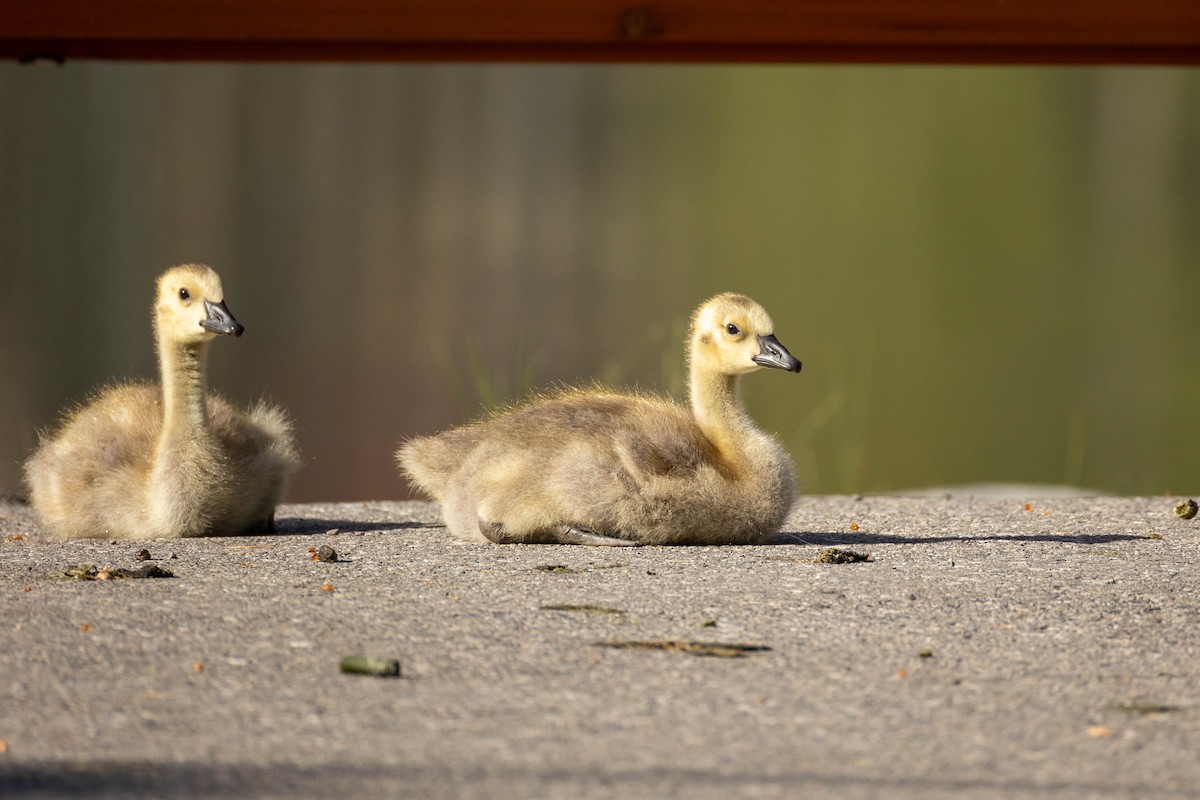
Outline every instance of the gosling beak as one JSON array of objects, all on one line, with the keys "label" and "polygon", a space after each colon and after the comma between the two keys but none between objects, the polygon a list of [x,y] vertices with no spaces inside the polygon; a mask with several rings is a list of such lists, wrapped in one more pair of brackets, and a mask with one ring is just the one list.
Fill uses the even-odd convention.
[{"label": "gosling beak", "polygon": [[773,334],[766,336],[756,336],[760,346],[760,352],[751,359],[762,367],[775,368],[797,373],[801,372],[801,362],[792,356]]},{"label": "gosling beak", "polygon": [[217,334],[230,335],[238,338],[244,332],[244,328],[233,316],[224,301],[215,304],[205,298],[204,305],[207,317],[199,323],[201,327],[210,332]]}]

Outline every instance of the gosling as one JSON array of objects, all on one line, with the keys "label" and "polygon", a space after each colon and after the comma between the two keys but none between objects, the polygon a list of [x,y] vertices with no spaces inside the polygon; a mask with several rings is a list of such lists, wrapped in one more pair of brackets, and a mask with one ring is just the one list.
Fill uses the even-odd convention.
[{"label": "gosling", "polygon": [[274,531],[274,510],[299,457],[291,425],[284,412],[261,402],[244,412],[220,397],[206,393],[205,366],[207,345],[219,335],[239,337],[244,329],[228,310],[218,274],[206,265],[180,265],[159,276],[153,313],[161,384],[131,383],[104,389],[88,404],[68,414],[57,432],[44,438],[24,467],[31,504],[45,529],[57,538],[176,538]]},{"label": "gosling", "polygon": [[407,441],[395,453],[401,471],[420,490],[442,504],[445,521],[454,536],[479,542],[608,545],[748,544],[762,541],[781,526],[792,504],[795,491],[792,462],[782,444],[756,427],[738,398],[739,377],[764,367],[799,373],[801,365],[776,338],[771,318],[757,302],[743,295],[727,293],[713,297],[693,312],[688,339],[690,409],[666,398],[593,389],[571,389],[534,399],[523,406],[441,434]]}]

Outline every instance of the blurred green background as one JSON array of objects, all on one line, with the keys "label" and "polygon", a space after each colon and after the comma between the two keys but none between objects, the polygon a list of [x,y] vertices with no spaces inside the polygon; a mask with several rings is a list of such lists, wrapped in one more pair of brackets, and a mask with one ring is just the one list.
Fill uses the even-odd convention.
[{"label": "blurred green background", "polygon": [[214,343],[211,386],[241,401],[267,396],[292,410],[306,456],[289,497],[297,501],[407,497],[390,457],[399,439],[459,423],[534,386],[595,379],[679,393],[683,387],[682,336],[691,307],[716,291],[735,290],[760,298],[775,318],[778,336],[805,365],[802,374],[758,373],[743,383],[748,405],[761,426],[780,434],[797,460],[802,491],[854,493],[985,482],[1067,484],[1123,494],[1200,490],[1200,363],[1200,71],[1019,68],[171,65],[82,63],[63,67],[0,64],[0,492],[20,492],[20,463],[61,408],[108,380],[154,374],[149,308],[154,277],[170,264],[199,260],[217,267],[246,337]]}]

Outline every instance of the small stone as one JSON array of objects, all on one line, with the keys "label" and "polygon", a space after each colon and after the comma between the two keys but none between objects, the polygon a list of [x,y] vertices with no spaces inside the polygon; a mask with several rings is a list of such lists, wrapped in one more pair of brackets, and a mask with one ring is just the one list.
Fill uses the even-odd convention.
[{"label": "small stone", "polygon": [[1179,517],[1183,519],[1192,519],[1197,515],[1198,507],[1196,500],[1192,499],[1188,499],[1174,506],[1174,513]]},{"label": "small stone", "polygon": [[326,563],[338,562],[339,558],[338,555],[334,548],[328,545],[322,545],[317,551],[315,555],[315,560]]},{"label": "small stone", "polygon": [[152,560],[152,555],[148,549],[143,548],[137,551],[134,556],[135,560],[141,561],[145,561]]}]

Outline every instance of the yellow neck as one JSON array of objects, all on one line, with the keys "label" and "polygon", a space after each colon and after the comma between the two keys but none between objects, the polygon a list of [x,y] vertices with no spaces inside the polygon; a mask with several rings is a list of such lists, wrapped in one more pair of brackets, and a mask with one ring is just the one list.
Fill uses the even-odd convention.
[{"label": "yellow neck", "polygon": [[162,440],[180,437],[189,438],[207,433],[208,423],[205,396],[205,367],[206,345],[202,343],[187,343],[161,342],[159,351],[163,404],[163,428],[161,434]]},{"label": "yellow neck", "polygon": [[757,430],[746,414],[738,396],[738,376],[703,369],[692,363],[690,379],[690,402],[693,415],[699,427],[715,448],[724,463],[729,466],[735,475],[741,474],[747,465],[743,442]]},{"label": "yellow neck", "polygon": [[147,484],[148,501],[155,524],[160,531],[207,531],[212,514],[211,500],[220,483],[221,466],[208,424],[205,394],[205,345],[196,343],[182,344],[170,342],[159,342],[163,409],[162,426]]}]

